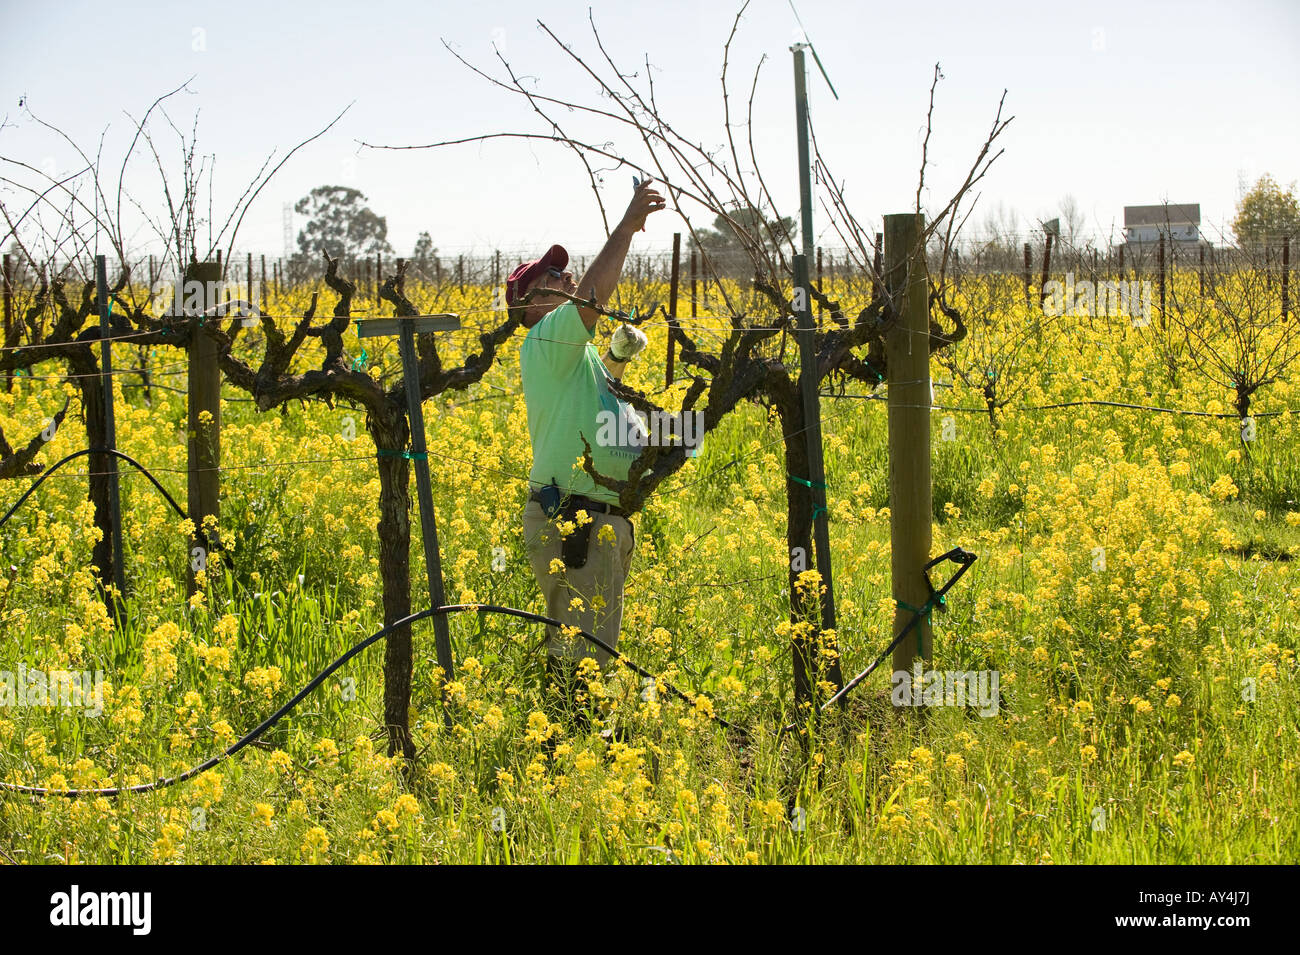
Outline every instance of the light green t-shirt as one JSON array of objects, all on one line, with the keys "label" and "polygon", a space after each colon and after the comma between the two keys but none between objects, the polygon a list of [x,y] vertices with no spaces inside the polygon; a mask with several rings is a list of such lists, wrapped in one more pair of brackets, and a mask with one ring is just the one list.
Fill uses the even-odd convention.
[{"label": "light green t-shirt", "polygon": [[[608,373],[593,343],[594,331],[588,331],[575,304],[567,301],[550,312],[528,332],[520,348],[520,368],[533,456],[530,480],[534,491],[555,481],[562,489],[611,504],[618,504],[618,494],[597,485],[580,465],[583,452],[582,434],[591,446],[593,465],[600,474],[619,480],[627,479],[629,466],[642,449],[627,439],[636,437],[638,425],[645,426],[633,408],[610,392]],[[605,440],[597,441],[602,428]]]}]

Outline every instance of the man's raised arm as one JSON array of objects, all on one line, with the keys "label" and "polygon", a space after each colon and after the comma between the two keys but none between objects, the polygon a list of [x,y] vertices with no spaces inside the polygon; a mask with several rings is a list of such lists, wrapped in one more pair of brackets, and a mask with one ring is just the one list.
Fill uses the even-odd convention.
[{"label": "man's raised arm", "polygon": [[[616,227],[600,252],[591,263],[578,284],[576,296],[581,299],[594,299],[598,305],[604,305],[616,289],[633,236],[644,227],[648,214],[665,208],[666,202],[661,194],[649,187],[650,179],[638,187],[622,219]],[[580,316],[589,331],[594,331],[599,314],[592,309],[578,306]]]}]

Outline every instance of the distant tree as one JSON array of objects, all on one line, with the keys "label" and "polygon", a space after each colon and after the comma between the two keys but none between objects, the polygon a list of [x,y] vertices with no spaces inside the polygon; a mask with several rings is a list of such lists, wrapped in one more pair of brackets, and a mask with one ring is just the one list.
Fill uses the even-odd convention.
[{"label": "distant tree", "polygon": [[433,259],[438,250],[433,245],[430,233],[422,230],[418,237],[411,256],[413,264],[421,270],[426,272],[432,267]]},{"label": "distant tree", "polygon": [[985,217],[983,231],[984,235],[1003,237],[1007,239],[1013,244],[1020,235],[1022,227],[1019,214],[1014,208],[1006,206],[1003,202],[999,202],[996,208],[989,210]]},{"label": "distant tree", "polygon": [[1058,207],[1060,215],[1061,235],[1070,247],[1075,247],[1085,222],[1084,214],[1073,194],[1068,194],[1060,200]]},{"label": "distant tree", "polygon": [[296,203],[294,212],[308,217],[308,222],[298,235],[298,249],[304,256],[315,259],[325,250],[333,258],[352,260],[360,256],[393,252],[386,238],[387,228],[386,219],[378,215],[366,206],[366,197],[359,190],[340,186],[320,186]]},{"label": "distant tree", "polygon": [[1009,270],[1016,270],[1021,257],[1022,227],[1019,215],[1014,209],[1000,202],[996,208],[992,208],[986,213],[978,236],[971,239],[962,255],[981,262],[983,268]]},{"label": "distant tree", "polygon": [[1296,195],[1296,183],[1292,183],[1289,190],[1284,191],[1267,172],[1257,181],[1255,185],[1241,200],[1233,224],[1233,230],[1239,243],[1244,246],[1261,245],[1271,241],[1279,241],[1283,236],[1300,237],[1300,202]]},{"label": "distant tree", "polygon": [[[698,247],[713,262],[719,271],[731,271],[737,264],[749,269],[753,261],[752,251],[762,249],[773,255],[777,246],[792,244],[797,232],[793,217],[787,216],[768,220],[756,209],[737,204],[724,215],[720,214],[715,217],[712,229],[700,229]],[[698,249],[693,237],[687,244],[691,251]]]}]

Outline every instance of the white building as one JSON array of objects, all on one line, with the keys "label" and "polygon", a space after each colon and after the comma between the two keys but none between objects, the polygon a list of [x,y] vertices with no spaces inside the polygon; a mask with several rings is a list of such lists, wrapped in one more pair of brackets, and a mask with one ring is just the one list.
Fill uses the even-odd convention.
[{"label": "white building", "polygon": [[1130,245],[1156,244],[1161,234],[1166,236],[1167,241],[1180,244],[1196,244],[1201,241],[1199,203],[1194,204],[1130,206],[1124,206],[1124,224],[1126,240]]}]

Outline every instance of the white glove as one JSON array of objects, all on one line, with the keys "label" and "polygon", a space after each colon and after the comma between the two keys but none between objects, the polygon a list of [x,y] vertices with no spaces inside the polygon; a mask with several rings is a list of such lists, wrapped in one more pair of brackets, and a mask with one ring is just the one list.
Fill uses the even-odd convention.
[{"label": "white glove", "polygon": [[634,326],[623,323],[613,334],[610,346],[610,352],[615,361],[622,362],[629,361],[645,348],[647,341],[646,335]]}]

